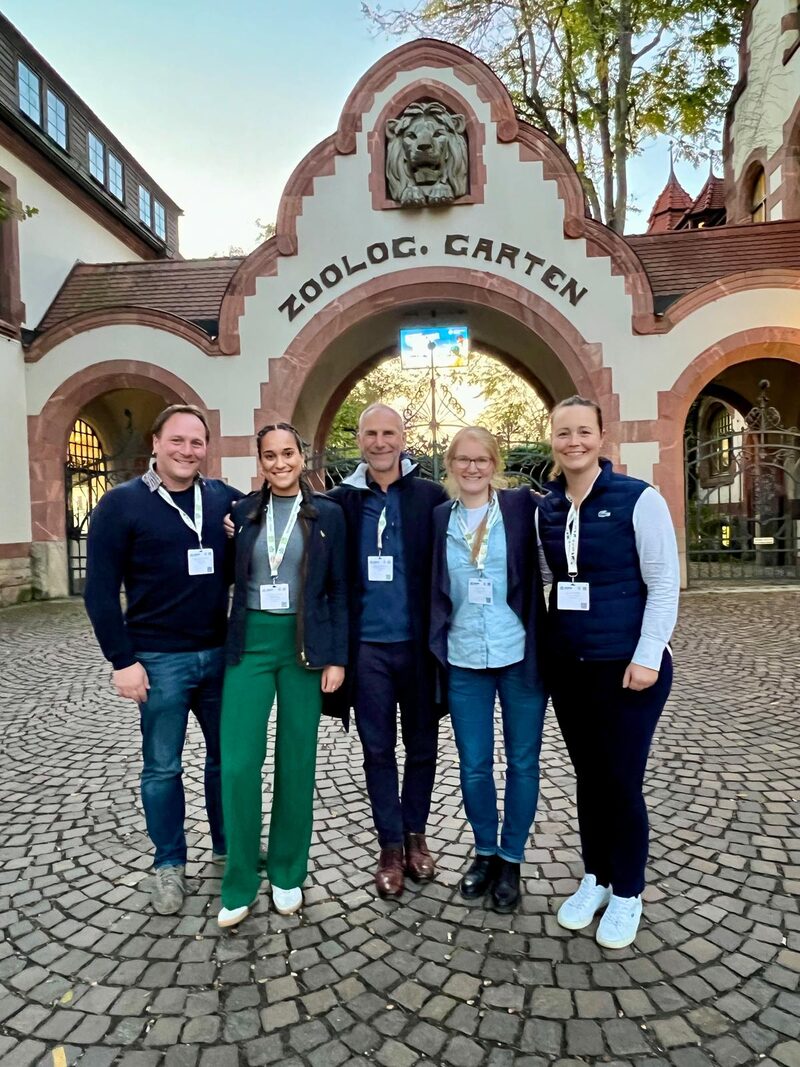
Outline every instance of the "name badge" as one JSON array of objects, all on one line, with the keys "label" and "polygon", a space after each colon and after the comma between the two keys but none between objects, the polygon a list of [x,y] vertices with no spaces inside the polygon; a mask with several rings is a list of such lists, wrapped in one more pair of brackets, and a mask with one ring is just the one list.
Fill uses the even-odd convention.
[{"label": "name badge", "polygon": [[393,556],[368,556],[368,580],[371,582],[389,582],[393,581]]},{"label": "name badge", "polygon": [[559,582],[557,586],[557,610],[578,611],[589,611],[590,605],[589,582]]},{"label": "name badge", "polygon": [[206,575],[214,573],[214,557],[213,550],[209,548],[189,549],[187,553],[188,561],[188,572],[190,576],[199,575]]},{"label": "name badge", "polygon": [[259,586],[260,596],[260,606],[261,610],[267,610],[288,609],[290,605],[289,598],[289,587],[288,583],[278,583],[274,584],[264,584]]},{"label": "name badge", "polygon": [[469,580],[468,593],[468,599],[469,603],[480,605],[491,605],[493,602],[493,586],[492,579],[488,578],[472,578]]}]

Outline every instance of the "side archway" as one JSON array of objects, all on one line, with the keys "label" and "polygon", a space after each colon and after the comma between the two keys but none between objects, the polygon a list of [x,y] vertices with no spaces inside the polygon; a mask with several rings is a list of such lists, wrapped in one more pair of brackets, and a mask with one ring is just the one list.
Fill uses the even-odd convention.
[{"label": "side archway", "polygon": [[[108,392],[126,389],[134,389],[160,394],[165,406],[172,403],[191,403],[207,410],[202,398],[184,381],[170,372],[150,363],[134,361],[110,361],[85,368],[67,379],[50,397],[38,415],[28,416],[28,433],[31,462],[31,501],[33,542],[63,542],[65,534],[64,465],[69,437],[78,415],[89,403]],[[219,411],[208,410],[211,439],[207,474],[219,477],[220,467],[219,442]]]}]

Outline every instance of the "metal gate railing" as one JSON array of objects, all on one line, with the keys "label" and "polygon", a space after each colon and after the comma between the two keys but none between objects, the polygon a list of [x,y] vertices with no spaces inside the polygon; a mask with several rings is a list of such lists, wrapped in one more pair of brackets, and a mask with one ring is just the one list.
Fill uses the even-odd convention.
[{"label": "metal gate railing", "polygon": [[800,579],[800,431],[782,426],[780,414],[770,403],[767,394],[769,383],[762,381],[759,402],[746,417],[744,430],[735,432],[731,430],[709,439],[687,440],[685,458],[688,580],[788,581]]}]

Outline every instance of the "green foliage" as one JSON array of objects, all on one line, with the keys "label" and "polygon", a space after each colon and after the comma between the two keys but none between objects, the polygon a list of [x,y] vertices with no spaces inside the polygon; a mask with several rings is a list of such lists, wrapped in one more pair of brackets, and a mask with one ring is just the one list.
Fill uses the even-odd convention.
[{"label": "green foliage", "polygon": [[38,214],[38,208],[28,205],[24,205],[19,201],[10,201],[0,192],[0,224],[11,218],[15,218],[21,222]]},{"label": "green foliage", "polygon": [[541,129],[568,151],[579,172],[592,215],[623,233],[628,209],[628,162],[654,136],[665,133],[675,139],[679,152],[693,159],[716,148],[720,124],[733,85],[736,43],[748,0],[422,0],[414,6],[385,10],[362,3],[362,11],[377,27],[393,34],[419,33],[460,44],[484,59],[505,83],[521,117]]}]

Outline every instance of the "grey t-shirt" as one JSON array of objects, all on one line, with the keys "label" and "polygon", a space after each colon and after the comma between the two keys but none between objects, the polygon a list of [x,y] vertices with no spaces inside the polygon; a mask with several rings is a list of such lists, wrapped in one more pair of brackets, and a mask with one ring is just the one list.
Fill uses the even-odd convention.
[{"label": "grey t-shirt", "polygon": [[[284,557],[278,568],[277,583],[287,583],[289,587],[289,609],[269,609],[272,613],[295,614],[297,609],[297,597],[303,548],[303,539],[299,517],[289,539]],[[268,555],[266,531],[266,514],[262,518],[258,536],[254,546],[250,567],[247,590],[247,608],[261,611],[260,586],[272,584]],[[279,542],[295,503],[295,497],[284,497],[271,495],[271,505],[273,509],[276,546]]]}]

